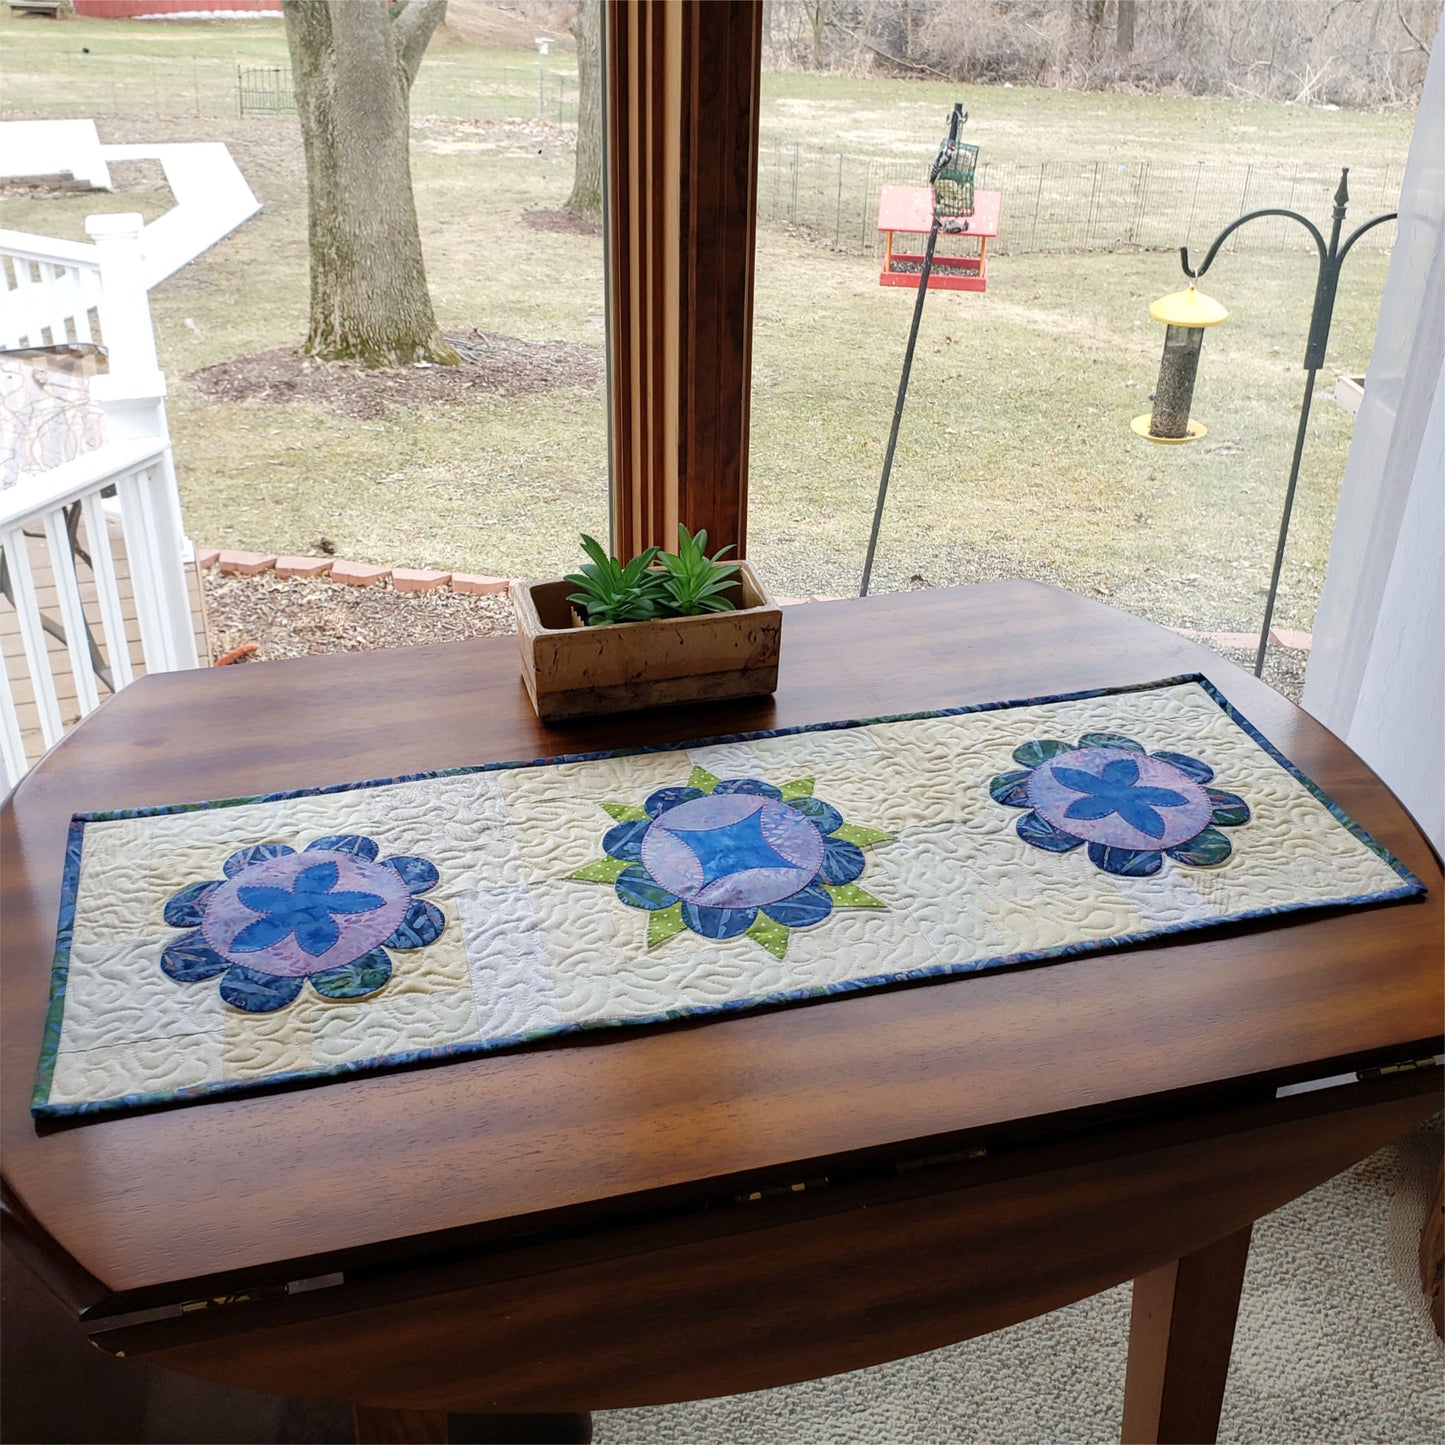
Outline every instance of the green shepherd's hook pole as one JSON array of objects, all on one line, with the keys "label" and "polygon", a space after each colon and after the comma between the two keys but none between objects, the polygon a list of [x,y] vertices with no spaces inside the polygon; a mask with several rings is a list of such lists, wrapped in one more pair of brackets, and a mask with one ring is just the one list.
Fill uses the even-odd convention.
[{"label": "green shepherd's hook pole", "polygon": [[1267,208],[1247,213],[1226,226],[1215,239],[1198,269],[1190,267],[1187,247],[1180,247],[1181,267],[1192,282],[1208,270],[1226,239],[1237,229],[1258,217],[1277,216],[1297,221],[1306,228],[1318,251],[1317,281],[1303,365],[1307,376],[1255,661],[1255,676],[1262,677],[1268,650],[1271,627],[1279,589],[1317,375],[1324,363],[1341,267],[1352,246],[1370,229],[1396,218],[1397,212],[1384,213],[1361,225],[1341,245],[1340,236],[1349,200],[1347,167],[1343,168],[1335,195],[1329,243],[1311,220],[1289,209]]},{"label": "green shepherd's hook pole", "polygon": [[860,589],[860,597],[867,595],[905,400],[908,388],[911,369],[939,228],[936,216],[930,227],[919,284],[882,471]]},{"label": "green shepherd's hook pole", "polygon": [[[911,370],[940,224],[935,206],[922,265],[917,294],[879,487],[870,537],[863,570],[859,596],[867,596],[880,531],[881,523]],[[962,106],[956,104],[950,117],[949,142],[956,142],[960,123],[963,117]]]}]

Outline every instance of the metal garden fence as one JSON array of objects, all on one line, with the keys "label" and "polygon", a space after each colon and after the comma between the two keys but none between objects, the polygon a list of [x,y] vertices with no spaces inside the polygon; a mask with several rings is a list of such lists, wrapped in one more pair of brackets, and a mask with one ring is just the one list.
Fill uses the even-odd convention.
[{"label": "metal garden fence", "polygon": [[[975,187],[1003,192],[1000,234],[989,246],[992,255],[1038,252],[1099,252],[1200,247],[1238,215],[1259,207],[1278,206],[1304,211],[1326,226],[1340,172],[1288,162],[1220,166],[1216,163],[1109,162],[1019,164],[983,160],[976,170]],[[883,161],[786,145],[761,149],[758,198],[760,219],[799,228],[819,243],[848,254],[881,255],[884,241],[876,229],[879,193],[886,184],[927,184],[927,163]],[[1392,164],[1350,167],[1351,214],[1393,210],[1397,204],[1404,167]],[[1311,244],[1302,228],[1281,218],[1261,221],[1231,238],[1230,249],[1294,249]],[[1360,245],[1384,252],[1394,245],[1395,226],[1386,225],[1362,238]]]},{"label": "metal garden fence", "polygon": [[[534,75],[526,67],[517,67],[517,79],[490,89],[471,90],[460,102],[461,117],[470,120],[516,119],[529,115],[558,124],[577,122],[578,88],[575,75],[538,69]],[[235,79],[238,114],[296,114],[296,107],[290,70],[280,67],[238,67]],[[413,111],[425,112],[425,85],[413,102]]]},{"label": "metal garden fence", "polygon": [[296,114],[291,74],[282,67],[241,67],[237,66],[237,105],[239,114]]},{"label": "metal garden fence", "polygon": [[[976,188],[1002,191],[1002,227],[990,254],[1171,249],[1182,244],[1201,247],[1232,219],[1251,209],[1275,205],[1304,212],[1326,225],[1339,169],[1282,161],[1251,163],[1123,161],[1017,163],[989,158],[986,147],[975,177]],[[288,67],[244,66],[217,57],[119,58],[92,56],[66,93],[39,91],[32,95],[7,77],[10,105],[44,114],[86,113],[137,117],[232,114],[286,116],[296,111]],[[879,191],[886,184],[924,184],[930,158],[895,162],[787,144],[761,148],[758,204],[761,220],[798,227],[818,244],[854,255],[881,255],[882,241],[875,228]],[[520,55],[515,61],[460,87],[447,70],[422,68],[412,95],[412,114],[485,121],[537,118],[550,123],[575,124],[578,100],[576,75]],[[1352,215],[1394,210],[1404,172],[1401,164],[1351,166]],[[1310,243],[1302,227],[1266,219],[1235,234],[1229,249],[1296,249]],[[1392,224],[1367,234],[1360,245],[1383,252],[1395,244]]]}]

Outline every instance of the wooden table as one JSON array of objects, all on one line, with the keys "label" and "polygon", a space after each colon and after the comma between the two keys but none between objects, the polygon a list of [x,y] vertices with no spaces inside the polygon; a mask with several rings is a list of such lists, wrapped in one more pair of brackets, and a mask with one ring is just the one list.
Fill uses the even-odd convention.
[{"label": "wooden table", "polygon": [[[897,237],[926,237],[933,224],[934,190],[928,186],[889,185],[881,188],[876,229],[885,234],[885,253],[879,279],[880,286],[918,288],[924,253],[897,249]],[[966,222],[967,230],[942,230],[940,239],[950,236],[977,242],[978,250],[970,254],[951,254],[945,249],[936,249],[929,281],[929,289],[983,292],[987,289],[987,242],[998,235],[1003,193],[996,191],[976,190],[972,214],[956,222],[960,227]]]},{"label": "wooden table", "polygon": [[[472,1412],[589,1410],[753,1390],[868,1365],[987,1332],[1137,1277],[1124,1429],[1126,1439],[1210,1439],[1216,1425],[1251,1222],[1423,1121],[1438,1104],[1439,1070],[1387,1071],[1441,1049],[1440,863],[1385,787],[1328,732],[1255,679],[1176,635],[1065,592],[1013,582],[790,608],[777,697],[542,728],[526,706],[511,639],[147,677],[103,706],[28,776],[0,813],[3,860],[3,1146],[8,1235],[103,1348],[226,1383],[376,1406],[362,1430],[383,1433],[389,1412]],[[1265,734],[1431,887],[1423,902],[1243,927],[1051,965],[875,992],[707,1023],[573,1039],[564,1045],[38,1132],[26,1109],[45,1005],[66,823],[72,811],[282,790],[475,763],[1132,683],[1205,672]],[[1278,1098],[1278,1086],[1374,1067],[1362,1082]]]}]

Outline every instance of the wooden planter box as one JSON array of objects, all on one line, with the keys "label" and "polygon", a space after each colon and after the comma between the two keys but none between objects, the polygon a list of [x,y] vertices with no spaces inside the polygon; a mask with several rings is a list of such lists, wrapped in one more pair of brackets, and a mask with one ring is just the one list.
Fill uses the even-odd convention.
[{"label": "wooden planter box", "polygon": [[776,689],[782,613],[746,561],[742,561],[736,585],[736,611],[588,627],[575,624],[568,596],[575,588],[563,579],[518,585],[513,590],[524,683],[539,719],[552,720],[700,701],[770,694]]}]

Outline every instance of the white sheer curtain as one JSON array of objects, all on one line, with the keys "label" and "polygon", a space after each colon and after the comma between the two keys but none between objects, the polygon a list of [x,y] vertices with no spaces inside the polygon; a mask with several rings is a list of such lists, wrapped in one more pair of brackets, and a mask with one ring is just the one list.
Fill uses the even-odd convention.
[{"label": "white sheer curtain", "polygon": [[1398,241],[1387,273],[1376,337],[1346,471],[1303,696],[1304,707],[1350,745],[1398,795],[1439,850],[1445,847],[1445,44],[1431,56],[1402,188]]}]

